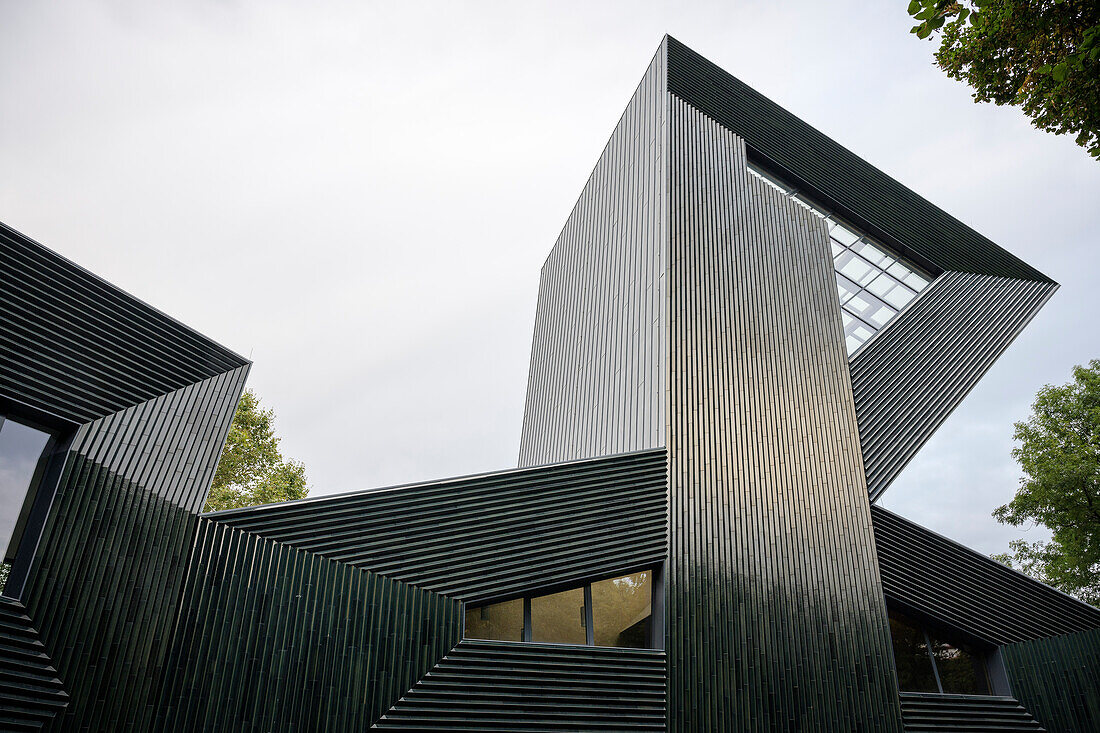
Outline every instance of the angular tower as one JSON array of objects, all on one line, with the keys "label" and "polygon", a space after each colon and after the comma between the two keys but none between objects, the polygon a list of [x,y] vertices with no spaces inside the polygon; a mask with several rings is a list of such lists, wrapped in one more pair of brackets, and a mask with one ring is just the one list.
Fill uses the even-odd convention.
[{"label": "angular tower", "polygon": [[669,668],[669,721],[671,730],[901,730],[887,616],[872,529],[871,500],[882,492],[1055,289],[1056,284],[671,38],[665,38],[610,140],[542,270],[519,463],[526,466],[656,448],[668,449],[668,549],[664,577],[665,646]]}]

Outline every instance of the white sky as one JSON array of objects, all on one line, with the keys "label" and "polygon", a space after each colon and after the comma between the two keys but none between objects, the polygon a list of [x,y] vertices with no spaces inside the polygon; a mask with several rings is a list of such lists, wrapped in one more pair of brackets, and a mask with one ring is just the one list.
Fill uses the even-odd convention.
[{"label": "white sky", "polygon": [[250,384],[276,413],[286,455],[305,461],[314,495],[514,466],[517,453],[539,268],[663,33],[669,33],[1063,284],[1062,289],[887,493],[883,505],[985,552],[999,551],[1021,531],[1000,526],[988,514],[1014,493],[1019,473],[1009,454],[1013,421],[1023,418],[1039,385],[1069,380],[1072,365],[1099,356],[1096,232],[1100,231],[1100,167],[1070,141],[1036,131],[1017,110],[972,104],[968,90],[931,66],[932,44],[911,37],[903,3],[337,2],[0,2],[0,219],[255,361]]}]

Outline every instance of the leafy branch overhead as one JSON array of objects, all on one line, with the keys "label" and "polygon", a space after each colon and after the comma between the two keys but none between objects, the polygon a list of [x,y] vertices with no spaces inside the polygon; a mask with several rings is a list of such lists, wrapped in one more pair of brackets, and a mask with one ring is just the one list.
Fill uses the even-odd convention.
[{"label": "leafy branch overhead", "polygon": [[1020,106],[1036,127],[1057,134],[1074,134],[1077,143],[1100,160],[1100,2],[1093,0],[911,0],[907,11],[918,23],[910,31],[923,40],[938,32],[941,42],[935,54],[936,64],[952,78],[973,86],[975,101]]},{"label": "leafy branch overhead", "polygon": [[279,447],[280,440],[274,433],[274,414],[272,410],[262,410],[254,391],[246,390],[239,401],[204,510],[215,511],[303,498],[309,493],[304,464],[283,458]]}]

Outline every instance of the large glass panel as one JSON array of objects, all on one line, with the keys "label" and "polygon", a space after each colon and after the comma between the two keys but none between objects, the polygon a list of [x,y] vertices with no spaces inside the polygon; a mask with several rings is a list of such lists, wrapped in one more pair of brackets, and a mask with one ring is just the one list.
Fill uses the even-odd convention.
[{"label": "large glass panel", "polygon": [[935,677],[924,631],[920,626],[901,614],[891,610],[889,614],[889,620],[900,691],[909,692],[930,692],[935,693],[939,691]]},{"label": "large glass panel", "polygon": [[947,641],[934,632],[930,634],[936,666],[944,693],[984,695],[990,694],[983,656],[975,653],[967,646],[954,641]]},{"label": "large glass panel", "polygon": [[838,221],[836,216],[798,191],[794,187],[750,165],[749,172],[766,179],[779,191],[826,219],[838,282],[838,294],[842,304],[846,304],[854,319],[845,315],[845,342],[849,356],[876,332],[885,326],[930,283],[931,277],[921,273],[915,265],[903,260],[882,243],[872,239],[847,222]]},{"label": "large glass panel", "polygon": [[593,583],[591,589],[594,632],[594,643],[598,646],[644,648],[648,647],[652,594],[652,574],[649,570],[617,578]]},{"label": "large glass panel", "polygon": [[25,501],[34,481],[50,436],[46,433],[10,419],[0,418],[0,505],[0,561],[15,547],[9,547],[24,507]]},{"label": "large glass panel", "polygon": [[583,645],[587,643],[587,634],[585,623],[584,588],[578,588],[531,599],[531,641]]},{"label": "large glass panel", "polygon": [[465,626],[465,634],[466,638],[507,641],[522,641],[524,628],[524,603],[522,598],[489,605],[466,609]]}]

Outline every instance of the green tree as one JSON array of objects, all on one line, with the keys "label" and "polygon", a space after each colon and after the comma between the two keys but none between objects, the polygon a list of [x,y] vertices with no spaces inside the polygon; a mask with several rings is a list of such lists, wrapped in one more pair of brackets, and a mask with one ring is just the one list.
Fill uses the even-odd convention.
[{"label": "green tree", "polygon": [[1002,555],[995,558],[1018,566],[1025,572],[1053,586],[1095,605],[1100,605],[1100,360],[1092,360],[1087,367],[1077,366],[1073,369],[1074,381],[1061,386],[1046,385],[1038,392],[1028,421],[1016,423],[1014,437],[1020,444],[1012,452],[1024,474],[1015,497],[1007,504],[996,509],[993,514],[1000,522],[1018,526],[1030,521],[1051,529],[1052,541],[1031,543],[1021,540],[1011,541],[1012,556]]},{"label": "green tree", "polygon": [[974,87],[974,101],[1019,105],[1036,127],[1057,134],[1076,134],[1076,142],[1100,160],[1100,1],[1085,0],[911,0],[907,11],[920,23],[911,29],[921,40],[939,32],[941,44],[935,54],[936,64],[951,77]]},{"label": "green tree", "polygon": [[204,511],[214,511],[303,498],[308,494],[308,486],[303,463],[284,459],[279,449],[280,440],[273,432],[274,411],[261,409],[259,400],[252,390],[246,390],[238,403],[225,446],[219,462]]}]

